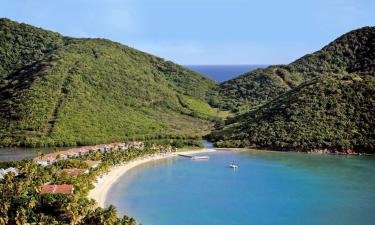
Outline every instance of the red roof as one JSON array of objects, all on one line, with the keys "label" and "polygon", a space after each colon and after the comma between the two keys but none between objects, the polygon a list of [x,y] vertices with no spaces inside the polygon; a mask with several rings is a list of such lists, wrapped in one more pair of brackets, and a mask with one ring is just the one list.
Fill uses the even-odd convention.
[{"label": "red roof", "polygon": [[69,194],[73,194],[74,189],[73,185],[65,184],[63,185],[43,185],[42,187],[41,194],[50,193],[56,193]]}]

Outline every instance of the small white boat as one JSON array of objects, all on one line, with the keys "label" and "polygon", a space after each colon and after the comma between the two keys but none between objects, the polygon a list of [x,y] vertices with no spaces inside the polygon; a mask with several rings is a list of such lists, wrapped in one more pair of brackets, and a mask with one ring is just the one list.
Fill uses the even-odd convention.
[{"label": "small white boat", "polygon": [[236,164],[232,163],[229,165],[230,168],[237,169],[238,167]]},{"label": "small white boat", "polygon": [[209,156],[192,156],[191,159],[194,160],[208,160],[209,158]]}]

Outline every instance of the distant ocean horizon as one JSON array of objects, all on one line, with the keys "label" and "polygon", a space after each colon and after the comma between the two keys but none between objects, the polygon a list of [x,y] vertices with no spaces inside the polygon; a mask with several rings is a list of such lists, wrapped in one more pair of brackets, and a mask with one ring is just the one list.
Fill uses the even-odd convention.
[{"label": "distant ocean horizon", "polygon": [[185,67],[203,75],[204,75],[218,82],[223,82],[231,79],[243,74],[254,70],[260,68],[264,68],[268,66],[269,65],[184,65]]}]

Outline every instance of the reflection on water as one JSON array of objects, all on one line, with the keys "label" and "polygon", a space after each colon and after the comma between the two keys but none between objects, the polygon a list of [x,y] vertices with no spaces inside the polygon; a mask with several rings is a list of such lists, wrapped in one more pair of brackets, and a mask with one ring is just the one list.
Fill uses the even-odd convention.
[{"label": "reflection on water", "polygon": [[[49,148],[0,148],[0,161],[7,161],[20,160],[30,158],[37,156],[37,151],[40,150],[45,154],[53,152],[55,148],[51,148],[53,147]],[[58,148],[58,150],[65,150],[71,148],[69,147],[61,147],[63,148]]]},{"label": "reflection on water", "polygon": [[[53,152],[55,148],[53,147],[49,147],[51,148],[0,148],[0,161],[6,161],[21,160],[27,158],[33,158],[33,157],[37,156],[37,150],[40,150],[45,154]],[[207,140],[203,140],[203,141],[205,148],[211,149],[214,148],[213,144]],[[58,150],[66,150],[72,147],[59,147]],[[149,164],[157,163],[159,163],[156,161]]]},{"label": "reflection on water", "polygon": [[214,147],[213,143],[207,140],[203,140],[204,147],[207,149],[213,149]]},{"label": "reflection on water", "polygon": [[291,168],[296,168],[296,169],[309,171],[315,173],[323,173],[329,170],[332,172],[337,174],[350,172],[351,173],[357,172],[361,173],[364,171],[375,174],[375,156],[364,156],[342,155],[314,154],[310,154],[295,152],[277,152],[261,151],[255,150],[253,151],[249,151],[239,152],[242,156],[254,159],[269,161],[276,163],[280,163]]},{"label": "reflection on water", "polygon": [[[120,213],[134,216],[141,224],[162,225],[176,224],[183,225],[205,224],[226,225],[249,224],[266,225],[271,224],[286,225],[295,224],[314,225],[318,224],[343,225],[359,224],[364,225],[372,225],[375,220],[375,175],[374,171],[375,157],[358,156],[312,155],[297,153],[267,152],[254,151],[237,153],[227,152],[207,153],[211,160],[197,161],[180,157],[154,161],[148,164],[144,164],[133,169],[120,178],[111,188],[106,203],[115,205]],[[239,167],[235,172],[227,166],[232,162],[236,163]]]}]

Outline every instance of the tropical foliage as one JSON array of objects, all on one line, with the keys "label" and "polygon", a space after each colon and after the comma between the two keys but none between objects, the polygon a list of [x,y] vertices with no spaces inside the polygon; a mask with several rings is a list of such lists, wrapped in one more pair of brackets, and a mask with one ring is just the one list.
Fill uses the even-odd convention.
[{"label": "tropical foliage", "polygon": [[315,149],[325,149],[329,151],[368,152],[374,153],[375,149],[375,96],[375,27],[366,27],[348,33],[339,38],[318,52],[305,56],[293,63],[285,66],[272,66],[263,70],[259,70],[221,84],[221,94],[228,107],[243,113],[229,120],[224,128],[212,133],[209,137],[215,141],[217,146],[226,147],[243,147],[252,146],[272,148],[278,150],[292,150],[305,151]]},{"label": "tropical foliage", "polygon": [[236,118],[222,130],[212,134],[213,139],[217,142],[217,146],[235,146],[239,147],[254,146],[281,148],[292,150],[304,151],[314,149],[326,149],[342,151],[349,149],[358,152],[374,152],[375,148],[375,77],[371,75],[341,75],[335,74],[315,78],[303,84],[259,108]]},{"label": "tropical foliage", "polygon": [[265,69],[259,69],[220,84],[219,90],[221,99],[220,106],[235,111],[247,111],[255,109],[282,94],[292,89],[300,84],[317,76],[345,71],[349,73],[358,72],[364,72],[368,74],[373,74],[375,70],[374,35],[375,37],[375,27],[365,27],[360,29],[352,31],[340,37],[319,51],[305,56],[288,65],[281,65],[271,66]]},{"label": "tropical foliage", "polygon": [[[97,178],[108,172],[110,168],[114,166],[147,154],[152,154],[165,151],[161,148],[154,150],[146,149],[142,151],[135,150],[123,151],[116,150],[109,153],[103,154],[99,152],[93,153],[82,158],[60,161],[48,167],[43,167],[30,160],[26,160],[15,162],[2,163],[1,167],[7,167],[12,166],[20,169],[20,175],[16,176],[12,173],[7,174],[3,180],[0,180],[0,225],[11,224],[44,224],[48,225],[53,224],[83,224],[130,225],[136,225],[135,219],[127,217],[126,215],[119,219],[116,209],[112,206],[105,208],[96,207],[96,203],[92,200],[88,199],[87,195]],[[73,184],[75,189],[74,194],[69,195],[54,193],[40,195],[40,189],[41,185],[48,182],[52,184]],[[96,169],[90,169],[90,173],[77,176],[69,176],[65,173],[61,173],[61,169],[74,167],[77,168],[87,168],[87,164],[82,161],[89,160],[101,160],[101,164]]]},{"label": "tropical foliage", "polygon": [[187,69],[159,58],[111,41],[102,39],[74,39],[27,25],[16,23],[6,19],[0,19],[0,145],[55,146],[88,145],[133,139],[143,140],[170,137],[168,136],[195,138],[208,133],[212,123],[218,115],[218,111],[206,103],[216,100],[217,96],[215,91],[216,83],[209,79]]}]

